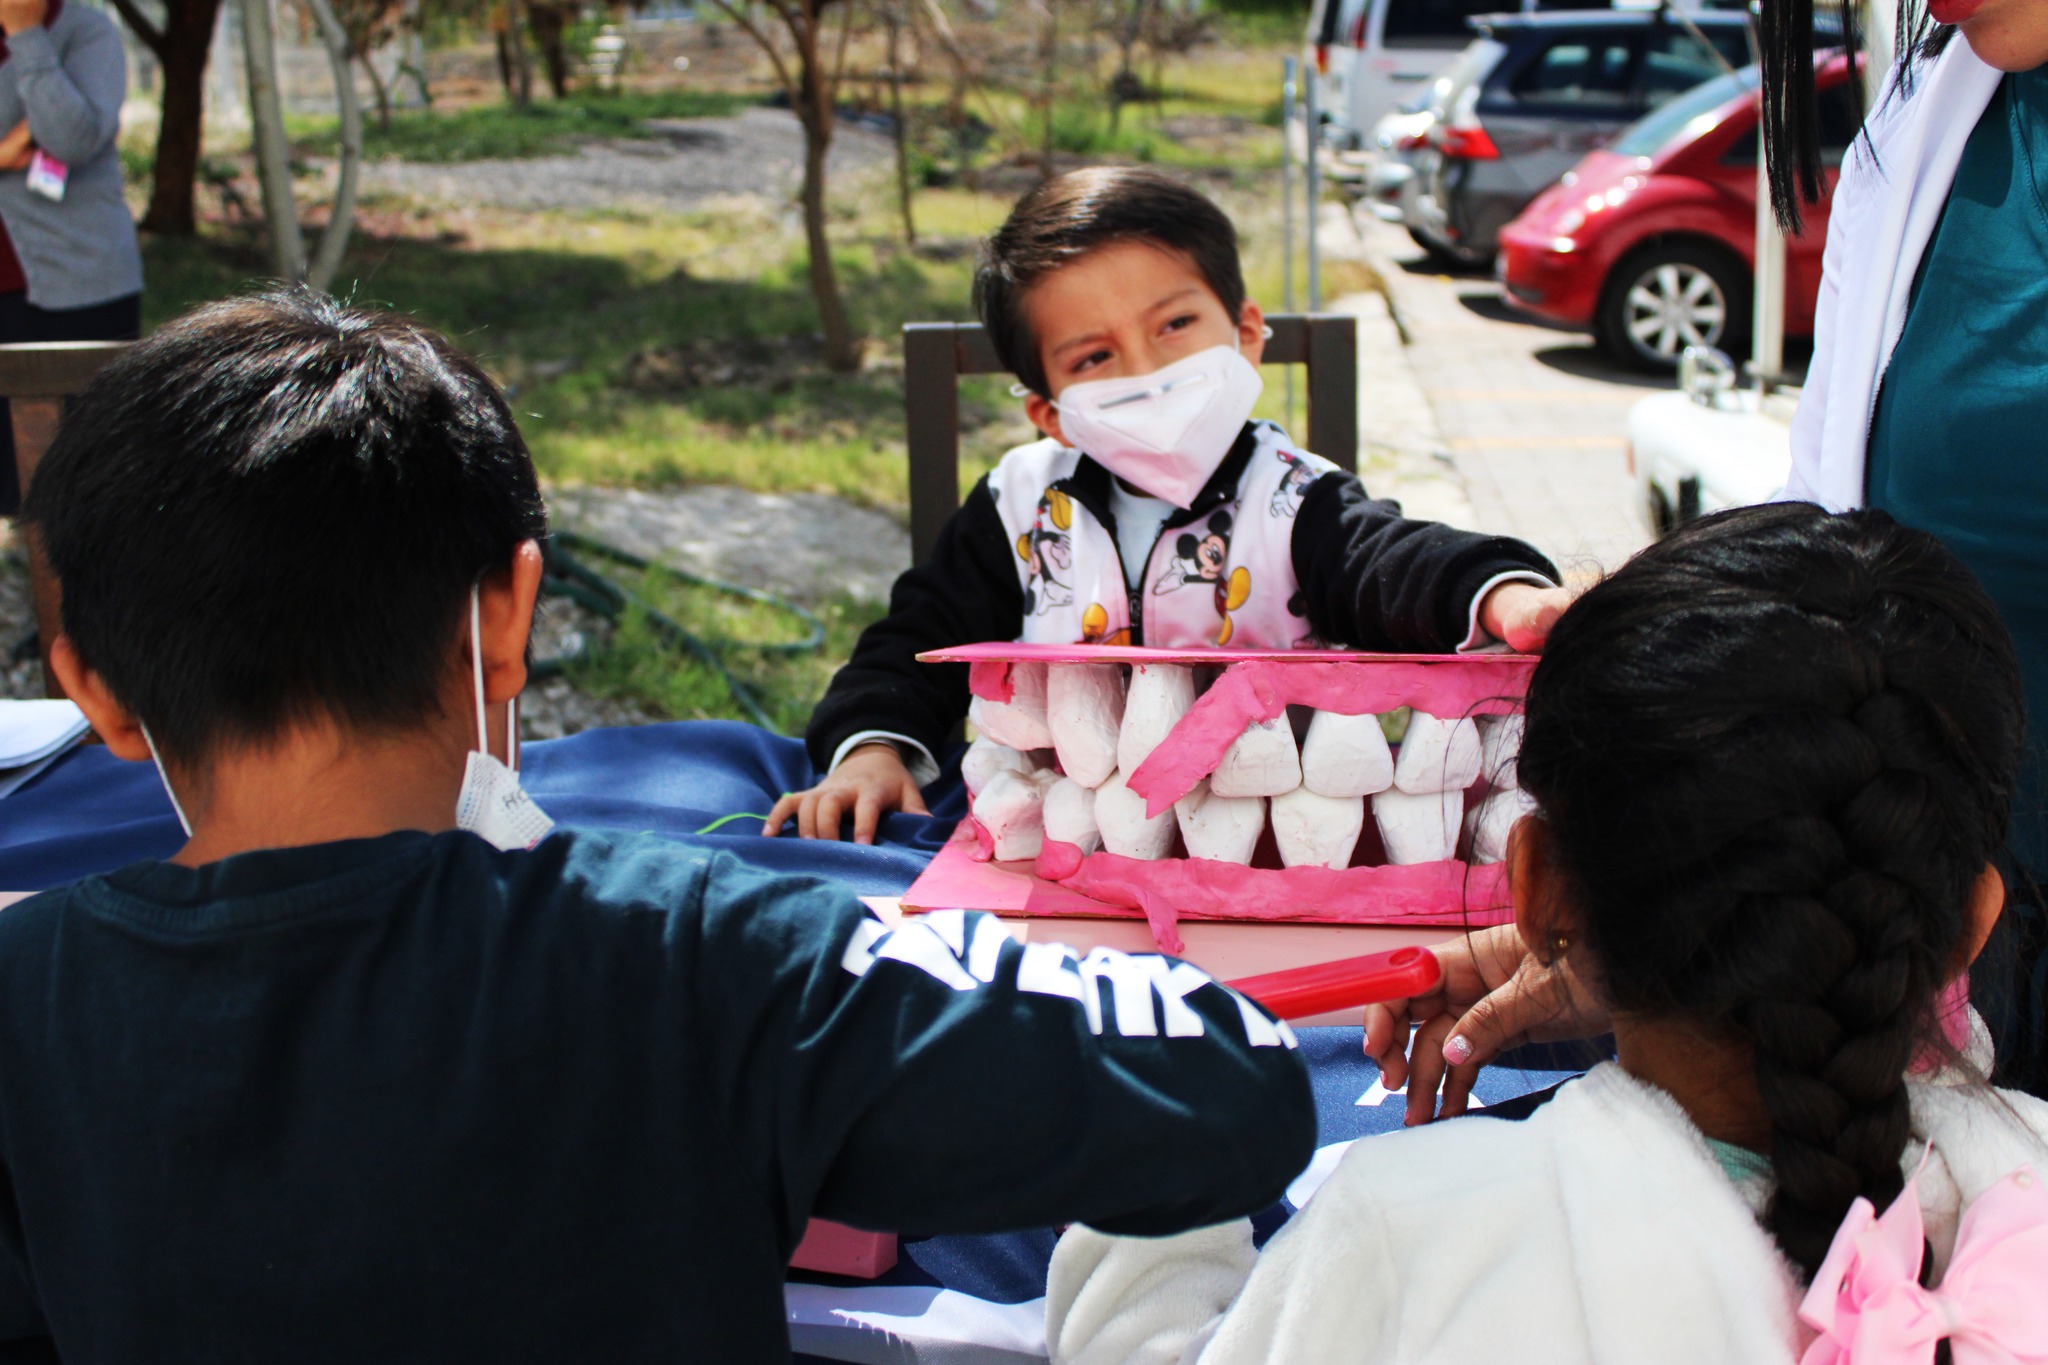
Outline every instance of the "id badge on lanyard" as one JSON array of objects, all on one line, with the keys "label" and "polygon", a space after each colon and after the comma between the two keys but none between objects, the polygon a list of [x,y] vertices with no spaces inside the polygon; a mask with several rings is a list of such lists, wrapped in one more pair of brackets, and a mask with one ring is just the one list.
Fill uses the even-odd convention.
[{"label": "id badge on lanyard", "polygon": [[33,153],[26,171],[26,189],[53,202],[61,202],[64,198],[69,166],[38,148]]}]

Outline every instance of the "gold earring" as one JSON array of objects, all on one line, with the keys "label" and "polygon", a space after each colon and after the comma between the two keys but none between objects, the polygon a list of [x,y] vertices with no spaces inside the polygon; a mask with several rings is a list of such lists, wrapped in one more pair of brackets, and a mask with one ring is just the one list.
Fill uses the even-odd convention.
[{"label": "gold earring", "polygon": [[1561,932],[1553,935],[1550,944],[1554,957],[1561,957],[1567,953],[1570,947],[1570,940],[1568,935]]}]

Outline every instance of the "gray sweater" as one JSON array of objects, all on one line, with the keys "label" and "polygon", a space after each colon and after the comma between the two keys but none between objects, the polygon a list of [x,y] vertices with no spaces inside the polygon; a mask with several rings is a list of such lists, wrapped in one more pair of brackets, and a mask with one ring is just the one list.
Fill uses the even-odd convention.
[{"label": "gray sweater", "polygon": [[46,309],[78,309],[140,292],[143,280],[135,227],[123,196],[123,176],[115,140],[126,81],[124,48],[111,20],[101,12],[77,2],[66,4],[47,28],[25,30],[8,38],[9,57],[0,66],[0,135],[27,118],[35,144],[70,168],[64,198],[56,203],[27,191],[23,171],[0,172],[0,215],[26,275],[28,302]]}]

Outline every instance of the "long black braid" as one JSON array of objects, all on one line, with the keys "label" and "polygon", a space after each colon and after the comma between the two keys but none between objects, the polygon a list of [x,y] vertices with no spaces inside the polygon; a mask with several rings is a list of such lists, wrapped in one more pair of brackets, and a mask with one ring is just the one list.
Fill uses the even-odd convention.
[{"label": "long black braid", "polygon": [[1581,598],[1559,622],[1531,683],[1520,775],[1546,819],[1585,947],[1617,1012],[1689,1019],[1753,1048],[1778,1188],[1767,1221],[1782,1250],[1810,1275],[1855,1197],[1884,1208],[1898,1192],[1909,1119],[1904,1077],[1946,980],[1957,972],[1972,886],[2003,840],[2019,749],[2023,698],[2013,645],[1982,587],[1937,541],[1874,511],[1835,515],[1789,503],[1710,516],[1651,548]]}]

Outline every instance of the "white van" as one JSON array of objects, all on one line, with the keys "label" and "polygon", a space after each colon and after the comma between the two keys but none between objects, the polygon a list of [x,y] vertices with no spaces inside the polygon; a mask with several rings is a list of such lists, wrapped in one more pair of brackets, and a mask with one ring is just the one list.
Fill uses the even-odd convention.
[{"label": "white van", "polygon": [[[1314,80],[1325,145],[1338,150],[1368,150],[1368,138],[1379,119],[1417,95],[1425,84],[1446,69],[1474,37],[1468,22],[1478,15],[1539,10],[1610,8],[1596,0],[1313,0],[1307,28],[1305,62]],[[1681,9],[1744,8],[1743,0],[1681,0]],[[1612,8],[1656,8],[1656,0],[1617,0]]]}]

